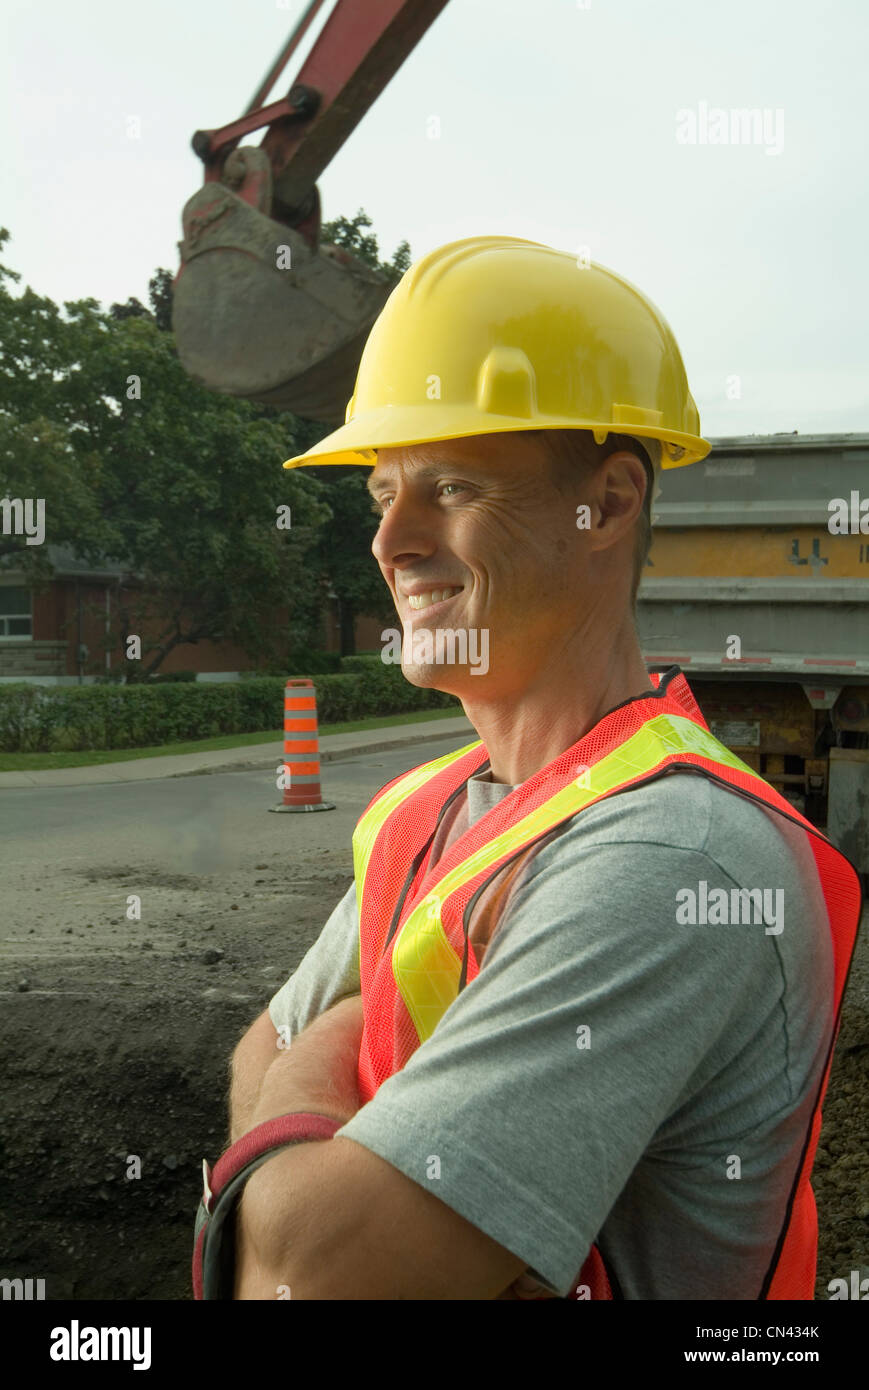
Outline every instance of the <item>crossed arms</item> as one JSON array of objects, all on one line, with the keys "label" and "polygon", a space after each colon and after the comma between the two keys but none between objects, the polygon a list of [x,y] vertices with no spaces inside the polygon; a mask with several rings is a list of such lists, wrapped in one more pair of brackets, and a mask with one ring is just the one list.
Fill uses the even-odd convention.
[{"label": "crossed arms", "polygon": [[[276,1154],[254,1172],[244,1187],[237,1220],[235,1298],[240,1300],[285,1298],[331,1300],[493,1299],[517,1297],[510,1287],[525,1268],[524,1262],[377,1155],[353,1140],[340,1138],[297,1144]],[[232,1140],[268,1119],[294,1112],[313,1112],[348,1122],[360,1107],[355,1075],[362,1030],[362,1003],[358,994],[325,1011],[282,1051],[267,1010],[242,1038],[233,1056],[229,1128]]]}]

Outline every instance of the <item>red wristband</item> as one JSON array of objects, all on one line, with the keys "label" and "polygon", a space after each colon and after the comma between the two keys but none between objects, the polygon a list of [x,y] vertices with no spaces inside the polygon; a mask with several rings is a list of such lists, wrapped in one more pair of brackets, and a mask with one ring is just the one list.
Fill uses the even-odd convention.
[{"label": "red wristband", "polygon": [[[280,1116],[264,1122],[242,1136],[227,1149],[207,1176],[211,1196],[218,1197],[228,1183],[245,1167],[268,1150],[275,1149],[297,1142],[330,1139],[344,1122],[330,1117],[304,1112]],[[212,1208],[206,1203],[206,1211]]]},{"label": "red wristband", "polygon": [[304,1112],[276,1117],[257,1126],[230,1146],[211,1170],[203,1159],[203,1193],[196,1221],[193,1258],[193,1287],[195,1300],[220,1298],[221,1276],[225,1287],[227,1273],[226,1262],[221,1259],[224,1232],[229,1217],[246,1181],[258,1167],[277,1151],[295,1143],[330,1139],[345,1122],[330,1117]]}]

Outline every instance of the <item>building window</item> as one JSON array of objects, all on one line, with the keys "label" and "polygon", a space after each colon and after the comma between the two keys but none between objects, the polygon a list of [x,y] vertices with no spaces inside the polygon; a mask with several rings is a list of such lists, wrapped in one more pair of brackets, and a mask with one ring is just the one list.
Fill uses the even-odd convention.
[{"label": "building window", "polygon": [[32,638],[31,598],[29,589],[23,587],[12,587],[0,586],[0,638]]}]

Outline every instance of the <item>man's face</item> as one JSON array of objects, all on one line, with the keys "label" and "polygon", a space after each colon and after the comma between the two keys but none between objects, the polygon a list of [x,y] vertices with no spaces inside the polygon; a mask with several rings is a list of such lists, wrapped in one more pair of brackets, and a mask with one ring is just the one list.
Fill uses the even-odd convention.
[{"label": "man's face", "polygon": [[[393,597],[404,631],[403,673],[416,685],[434,687],[467,698],[515,696],[547,680],[547,671],[576,632],[582,617],[582,597],[591,556],[588,531],[577,530],[576,500],[556,489],[550,463],[536,441],[508,433],[381,450],[367,483],[382,515],[372,549]],[[468,658],[462,665],[455,659],[462,651],[444,639],[437,659],[437,631],[465,631]],[[426,649],[423,630],[432,633],[434,653]]]}]

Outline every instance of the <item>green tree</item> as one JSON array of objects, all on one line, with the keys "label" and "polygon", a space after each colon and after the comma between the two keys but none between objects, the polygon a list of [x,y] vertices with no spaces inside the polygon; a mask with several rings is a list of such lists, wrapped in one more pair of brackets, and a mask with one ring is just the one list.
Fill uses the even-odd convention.
[{"label": "green tree", "polygon": [[355,654],[355,622],[360,615],[369,615],[384,621],[397,618],[391,598],[371,549],[377,523],[366,484],[367,470],[352,466],[344,468],[334,466],[321,472],[341,475],[327,481],[325,494],[332,514],[312,557],[320,572],[336,594],[340,627],[341,656]]},{"label": "green tree", "polygon": [[360,208],[354,218],[349,219],[342,216],[322,224],[320,238],[322,242],[344,248],[375,269],[385,272],[389,278],[397,280],[411,264],[411,253],[409,243],[402,239],[389,261],[380,260],[377,236],[373,233],[365,234],[362,229],[372,227],[372,219]]},{"label": "green tree", "polygon": [[150,316],[150,312],[136,297],[131,297],[123,304],[117,303],[111,304],[109,312],[112,318],[116,320],[121,320],[132,317]]},{"label": "green tree", "polygon": [[[343,653],[354,651],[354,619],[365,613],[385,619],[395,614],[370,548],[376,525],[361,468],[280,470],[281,459],[306,450],[331,430],[326,424],[204,390],[187,378],[179,364],[171,330],[172,273],[159,267],[149,282],[149,308],[133,297],[104,311],[93,298],[59,306],[31,291],[12,296],[3,281],[21,278],[0,266],[0,496],[46,498],[47,544],[63,545],[87,561],[112,560],[125,568],[127,582],[117,584],[118,641],[138,632],[148,615],[161,621],[160,632],[140,663],[125,667],[128,680],[154,673],[174,646],[206,639],[236,641],[259,662],[279,667],[290,651],[319,645],[324,600],[331,587],[338,599]],[[370,218],[361,208],[353,219],[339,218],[323,226],[323,240],[343,246],[394,279],[410,265],[410,247],[403,240],[389,261],[381,261]],[[21,537],[0,535],[0,563],[23,568],[31,583],[44,583],[52,574],[47,547],[25,546]],[[291,530],[277,529],[280,506],[290,507]],[[279,626],[275,614],[288,606],[289,622]],[[0,250],[9,235],[0,228]]]},{"label": "green tree", "polygon": [[149,298],[150,310],[134,297],[129,298],[125,304],[113,303],[109,311],[114,319],[149,316],[161,331],[172,332],[173,275],[167,268],[157,268],[149,283]]},{"label": "green tree", "polygon": [[[310,644],[319,622],[323,593],[306,560],[330,514],[322,484],[308,474],[282,471],[280,461],[309,442],[312,426],[253,405],[203,390],[187,379],[175,352],[173,335],[159,328],[154,315],[129,303],[104,312],[92,298],[59,307],[29,290],[14,297],[2,286],[0,298],[0,495],[46,498],[46,547],[27,547],[19,536],[0,536],[4,550],[31,575],[50,573],[47,545],[68,545],[80,557],[112,560],[124,567],[129,580],[125,601],[118,583],[119,638],[138,633],[147,614],[161,622],[155,639],[144,649],[142,662],[127,665],[128,679],[151,675],[176,645],[205,639],[234,641],[263,663],[286,661],[288,647]],[[289,606],[289,624],[278,625],[277,614]],[[290,529],[278,529],[280,519],[290,519]]]},{"label": "green tree", "polygon": [[[266,418],[251,404],[206,391],[189,380],[178,362],[173,338],[148,317],[137,316],[107,323],[87,307],[67,306],[89,341],[81,356],[90,399],[103,405],[88,429],[101,465],[99,496],[102,516],[114,533],[105,553],[124,560],[141,583],[142,606],[121,608],[122,638],[133,632],[147,610],[162,617],[161,631],[135,674],[142,679],[154,672],[174,646],[208,639],[238,642],[250,656],[269,665],[286,659],[289,645],[310,643],[310,627],[319,621],[320,596],[312,588],[306,557],[329,513],[316,479],[281,470],[280,463],[295,446],[293,415]],[[291,629],[279,630],[276,614],[287,605],[292,610]]]},{"label": "green tree", "polygon": [[174,276],[171,271],[165,268],[158,268],[149,282],[149,302],[158,328],[166,332],[172,332],[172,312]]},{"label": "green tree", "polygon": [[[366,483],[367,470],[357,467],[326,467],[313,471],[325,482],[332,518],[316,550],[316,559],[320,572],[337,597],[342,656],[355,652],[355,620],[362,615],[369,615],[384,621],[396,618],[395,610],[370,548],[377,525]],[[320,241],[343,247],[396,282],[411,264],[411,249],[407,240],[402,240],[389,261],[381,260],[377,235],[366,230],[372,226],[372,219],[361,207],[353,218],[340,217],[322,224]],[[319,425],[315,441],[329,432],[328,427]]]},{"label": "green tree", "polygon": [[[19,295],[10,294],[9,285],[20,281],[21,275],[0,264],[0,498],[43,500],[48,542],[74,549],[84,558],[96,558],[108,538],[94,493],[98,461],[74,439],[73,420],[58,408],[58,383],[70,372],[68,327],[56,304],[27,288]],[[46,545],[28,545],[24,536],[0,532],[0,567],[22,571],[29,586],[42,587],[53,574]],[[9,230],[0,227],[0,253],[9,239]]]}]

